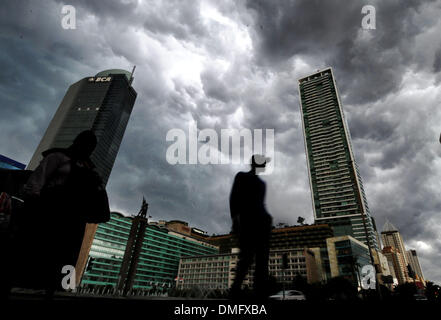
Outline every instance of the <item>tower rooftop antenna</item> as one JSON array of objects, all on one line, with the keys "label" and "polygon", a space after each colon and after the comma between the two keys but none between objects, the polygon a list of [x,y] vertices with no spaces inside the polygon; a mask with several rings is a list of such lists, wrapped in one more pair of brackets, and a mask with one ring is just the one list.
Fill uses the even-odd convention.
[{"label": "tower rooftop antenna", "polygon": [[133,81],[134,78],[133,75],[136,68],[136,65],[134,65],[132,70],[131,73],[129,83],[131,85]]}]

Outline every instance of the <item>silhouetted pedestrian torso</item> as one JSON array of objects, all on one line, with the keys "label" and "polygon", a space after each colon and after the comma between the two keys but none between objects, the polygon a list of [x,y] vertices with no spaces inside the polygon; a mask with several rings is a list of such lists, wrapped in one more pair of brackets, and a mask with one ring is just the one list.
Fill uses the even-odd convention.
[{"label": "silhouetted pedestrian torso", "polygon": [[26,215],[21,230],[23,237],[28,243],[22,245],[27,249],[24,257],[40,279],[34,283],[35,286],[56,289],[60,287],[62,275],[61,270],[64,265],[75,265],[80,251],[86,225],[85,219],[82,214],[83,208],[87,205],[82,198],[78,196],[78,190],[86,188],[86,181],[81,181],[81,170],[92,170],[93,165],[88,159],[80,161],[74,158],[68,149],[52,149],[43,153],[44,157],[39,166],[30,177],[24,188],[24,192],[26,199]]},{"label": "silhouetted pedestrian torso", "polygon": [[272,218],[265,208],[265,200],[266,186],[264,181],[257,175],[252,172],[240,172],[236,175],[230,197],[230,206],[231,216],[233,220],[233,232],[238,236],[240,249],[239,260],[236,272],[236,278],[232,289],[237,292],[238,291],[249,268],[254,258],[256,266],[254,281],[254,286],[258,294],[265,295],[265,286],[267,281],[268,271],[268,260],[269,242],[272,224]]},{"label": "silhouetted pedestrian torso", "polygon": [[231,215],[233,219],[238,217],[240,221],[239,226],[239,233],[253,233],[254,228],[262,228],[271,223],[271,217],[265,207],[265,199],[266,187],[265,182],[256,175],[250,172],[240,172],[236,175],[230,198],[230,203]]},{"label": "silhouetted pedestrian torso", "polygon": [[24,201],[24,206],[13,215],[14,219],[13,227],[9,239],[11,246],[7,253],[8,261],[6,271],[8,278],[4,281],[5,285],[1,286],[3,292],[8,292],[12,286],[45,288],[49,297],[56,289],[61,289],[61,280],[65,275],[62,271],[64,266],[69,265],[75,267],[82,244],[86,223],[98,223],[107,222],[110,218],[110,212],[107,195],[105,188],[90,158],[97,144],[97,139],[92,130],[85,130],[76,137],[69,148],[56,148],[48,150],[43,153],[43,159],[24,185],[22,194]]}]

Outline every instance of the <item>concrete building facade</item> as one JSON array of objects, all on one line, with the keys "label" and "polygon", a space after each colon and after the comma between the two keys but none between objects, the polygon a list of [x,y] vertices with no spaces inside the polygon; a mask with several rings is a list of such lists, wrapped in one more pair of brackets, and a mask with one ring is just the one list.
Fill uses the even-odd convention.
[{"label": "concrete building facade", "polygon": [[[326,239],[334,236],[331,226],[324,224],[314,224],[312,225],[290,226],[279,228],[273,228],[271,233],[270,244],[270,249],[314,248],[318,247],[321,248],[326,248]],[[219,235],[200,238],[210,243],[219,247],[219,253],[230,253],[233,248],[238,248],[238,243],[237,238],[232,234],[225,234],[223,235]]]},{"label": "concrete building facade", "polygon": [[[235,276],[235,269],[237,265],[239,250],[234,247],[231,253],[227,253],[212,255],[183,257],[180,261],[178,276],[176,280],[177,289],[190,289],[196,287],[208,290],[216,289],[225,290],[232,286]],[[310,249],[271,249],[269,259],[269,275],[274,277],[278,283],[282,283],[291,284],[297,275],[304,277],[310,283],[318,282],[322,280],[318,265],[320,257],[315,254],[320,251]],[[254,265],[253,263],[243,283],[244,287],[252,287],[253,283]],[[287,256],[287,268],[284,269],[282,263],[283,255]]]}]

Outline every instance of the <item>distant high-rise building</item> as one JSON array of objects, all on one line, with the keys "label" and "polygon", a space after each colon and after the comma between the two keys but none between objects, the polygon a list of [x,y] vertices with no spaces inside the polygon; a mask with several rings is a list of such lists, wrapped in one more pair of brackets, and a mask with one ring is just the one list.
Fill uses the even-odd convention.
[{"label": "distant high-rise building", "polygon": [[407,267],[408,262],[407,259],[406,252],[403,240],[398,230],[390,221],[386,220],[386,222],[383,227],[381,234],[382,242],[384,247],[390,246],[391,247],[395,248],[403,257],[404,261]]},{"label": "distant high-rise building", "polygon": [[394,247],[390,246],[385,246],[382,251],[382,254],[387,258],[390,269],[393,269],[393,272],[391,272],[396,278],[399,284],[403,284],[410,281],[408,273],[407,266],[405,262],[405,259],[398,249]]},{"label": "distant high-rise building", "polygon": [[378,250],[378,237],[374,220],[370,214],[362,182],[352,149],[349,129],[345,118],[333,73],[331,67],[299,79],[299,93],[305,146],[307,158],[314,216],[316,223],[326,223],[333,228],[335,237],[348,235],[368,245],[367,237],[372,248]]},{"label": "distant high-rise building", "polygon": [[103,71],[92,77],[86,77],[70,86],[34,154],[27,168],[32,170],[37,167],[42,158],[42,152],[48,149],[57,147],[65,148],[71,145],[75,137],[84,130],[93,130],[97,137],[97,146],[91,157],[103,181],[107,183],[119,149],[137,94],[131,85],[132,79],[132,74],[126,70],[113,69]]},{"label": "distant high-rise building", "polygon": [[402,238],[398,230],[390,221],[386,220],[381,233],[382,242],[384,248],[390,247],[394,249],[393,251],[397,256],[399,263],[395,266],[403,270],[395,270],[399,282],[403,284],[403,281],[410,281],[409,273],[407,267],[409,263],[408,261],[404,243]]},{"label": "distant high-rise building", "polygon": [[421,280],[424,280],[423,272],[422,271],[417,254],[416,250],[407,250],[406,253],[408,262],[412,269]]}]

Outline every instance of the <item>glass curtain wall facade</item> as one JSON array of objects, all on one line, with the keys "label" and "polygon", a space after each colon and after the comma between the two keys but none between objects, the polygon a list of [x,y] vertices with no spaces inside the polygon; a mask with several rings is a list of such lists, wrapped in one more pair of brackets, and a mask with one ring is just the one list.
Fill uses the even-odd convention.
[{"label": "glass curtain wall facade", "polygon": [[[169,288],[173,285],[178,272],[179,262],[181,257],[194,255],[217,254],[219,250],[215,246],[174,233],[165,228],[152,225],[148,225],[146,231],[134,282],[133,289]],[[132,219],[116,212],[111,212],[111,221],[98,225],[89,255],[89,260],[81,282],[81,286],[106,286],[114,288],[117,284],[126,245],[130,231]]]},{"label": "glass curtain wall facade", "polygon": [[360,242],[349,236],[344,236],[327,239],[328,247],[328,252],[330,271],[330,276],[333,277],[341,276],[347,279],[356,285],[360,287],[361,279],[361,271],[362,267],[371,263],[368,247]]},{"label": "glass curtain wall facade", "polygon": [[362,182],[352,149],[350,136],[331,67],[303,78],[299,80],[299,88],[300,104],[303,127],[304,139],[310,183],[314,217],[316,223],[326,223],[333,228],[334,236],[349,235],[367,244],[367,240],[363,222],[363,214],[366,219],[367,232],[372,248],[378,249],[377,236],[375,223],[370,214]]},{"label": "glass curtain wall facade", "polygon": [[97,137],[97,146],[91,157],[103,181],[107,183],[135,102],[137,94],[131,85],[130,73],[124,70],[110,69],[99,73],[95,76],[85,78],[71,85],[62,101],[29,164],[28,169],[35,170],[42,158],[41,153],[50,148],[65,148],[71,145],[75,137],[84,130],[93,130]]}]

